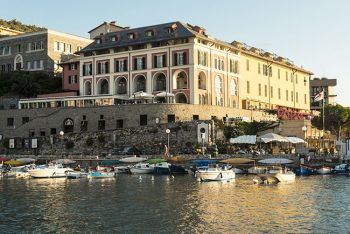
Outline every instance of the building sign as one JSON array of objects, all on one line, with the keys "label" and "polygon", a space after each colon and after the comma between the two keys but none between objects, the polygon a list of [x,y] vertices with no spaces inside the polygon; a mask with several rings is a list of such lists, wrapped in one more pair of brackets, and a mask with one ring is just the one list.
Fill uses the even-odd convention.
[{"label": "building sign", "polygon": [[15,147],[15,139],[9,139],[9,147],[10,149],[14,149]]},{"label": "building sign", "polygon": [[34,149],[37,148],[37,139],[31,139],[31,146],[33,147],[30,147]]},{"label": "building sign", "polygon": [[310,114],[300,112],[295,110],[291,110],[283,107],[277,107],[276,112],[277,110],[277,116],[279,119],[286,120],[302,120],[307,119],[311,120],[313,117],[313,115],[309,113]]}]

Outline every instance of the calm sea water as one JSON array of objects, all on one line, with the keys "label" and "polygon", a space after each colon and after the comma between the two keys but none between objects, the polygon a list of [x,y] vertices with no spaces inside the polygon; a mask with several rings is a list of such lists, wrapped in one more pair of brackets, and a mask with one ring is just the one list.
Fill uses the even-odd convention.
[{"label": "calm sea water", "polygon": [[240,176],[233,182],[225,183],[215,182],[199,183],[191,175],[177,176],[173,179],[166,176],[153,176],[143,175],[140,181],[139,176],[127,175],[119,175],[114,179],[77,180],[55,179],[0,179],[0,233],[160,233],[349,233],[350,227],[350,177],[342,176],[316,176],[297,178],[296,183],[275,185],[259,185],[253,184],[251,176]]}]

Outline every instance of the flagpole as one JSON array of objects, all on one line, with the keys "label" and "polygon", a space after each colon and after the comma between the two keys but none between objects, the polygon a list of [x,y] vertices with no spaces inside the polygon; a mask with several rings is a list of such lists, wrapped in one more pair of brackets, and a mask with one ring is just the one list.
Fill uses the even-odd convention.
[{"label": "flagpole", "polygon": [[321,91],[323,92],[322,107],[322,115],[323,119],[322,122],[323,120],[322,124],[323,134],[322,140],[323,146],[324,149],[324,145],[325,129],[325,115],[324,106],[325,102],[324,89]]}]

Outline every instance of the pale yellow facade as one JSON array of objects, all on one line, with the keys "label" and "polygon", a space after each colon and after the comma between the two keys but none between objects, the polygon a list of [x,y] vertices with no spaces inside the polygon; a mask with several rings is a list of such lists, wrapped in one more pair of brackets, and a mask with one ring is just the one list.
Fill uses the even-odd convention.
[{"label": "pale yellow facade", "polygon": [[274,59],[270,53],[261,54],[258,49],[253,48],[248,51],[243,50],[240,54],[241,67],[240,82],[240,101],[243,109],[275,109],[278,107],[285,107],[298,110],[310,111],[309,94],[309,82],[311,73],[301,68],[297,67],[280,57]]}]

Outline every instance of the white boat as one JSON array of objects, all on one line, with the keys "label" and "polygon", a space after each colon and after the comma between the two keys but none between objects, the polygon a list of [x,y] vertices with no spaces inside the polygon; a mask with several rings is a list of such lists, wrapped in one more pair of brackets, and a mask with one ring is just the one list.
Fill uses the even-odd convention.
[{"label": "white boat", "polygon": [[7,177],[24,178],[30,177],[29,173],[26,171],[28,171],[28,167],[26,166],[19,166],[17,167],[12,167],[11,170],[6,172],[5,174]]},{"label": "white boat", "polygon": [[254,166],[248,169],[248,174],[261,174],[266,172],[267,171],[267,167],[263,166]]},{"label": "white boat", "polygon": [[153,173],[154,169],[154,165],[152,165],[148,163],[139,163],[131,167],[130,168],[130,172],[133,174],[148,174]]},{"label": "white boat", "polygon": [[133,157],[129,157],[120,159],[119,161],[125,163],[137,163],[142,162],[147,160],[147,158],[140,157],[134,156]]},{"label": "white boat", "polygon": [[234,167],[234,168],[231,169],[236,173],[234,174],[244,174],[245,173],[244,170],[243,170],[239,168]]},{"label": "white boat", "polygon": [[209,165],[208,168],[204,169],[199,169],[196,173],[197,178],[201,181],[228,181],[234,179],[235,179],[235,173],[232,169],[228,169],[225,165],[225,167],[220,167],[217,165]]},{"label": "white boat", "polygon": [[322,167],[318,169],[317,168],[317,173],[320,174],[324,175],[325,174],[331,174],[333,170],[333,169],[329,167],[324,166]]},{"label": "white boat", "polygon": [[295,181],[295,175],[292,171],[285,169],[280,168],[282,167],[273,167],[269,169],[268,169],[266,173],[262,174],[259,175],[260,179],[265,183],[270,183],[287,182],[291,182]]},{"label": "white boat", "polygon": [[114,169],[115,174],[128,173],[130,172],[130,166],[115,166]]},{"label": "white boat", "polygon": [[70,171],[66,173],[66,174],[67,179],[73,179],[86,178],[88,175],[88,173],[80,171]]},{"label": "white boat", "polygon": [[55,178],[66,177],[66,173],[69,172],[73,171],[74,170],[70,168],[66,168],[61,164],[50,164],[46,166],[39,166],[33,169],[28,170],[28,174],[29,173],[31,177],[36,178]]}]

